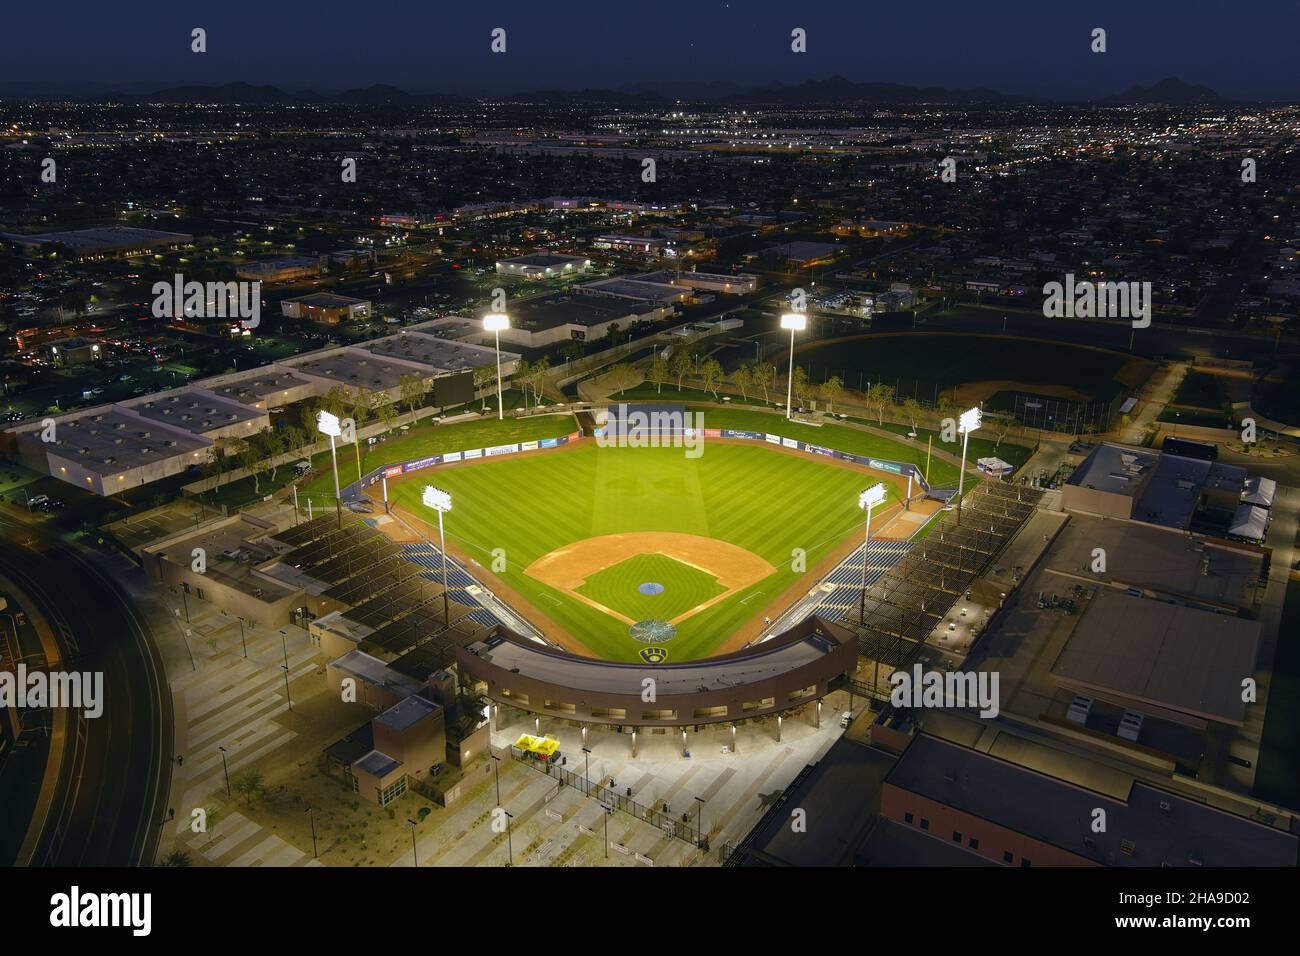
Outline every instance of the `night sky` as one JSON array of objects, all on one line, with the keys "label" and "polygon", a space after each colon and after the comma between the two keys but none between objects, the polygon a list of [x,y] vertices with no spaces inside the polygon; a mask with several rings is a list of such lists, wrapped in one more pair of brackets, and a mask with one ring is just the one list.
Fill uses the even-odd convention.
[{"label": "night sky", "polygon": [[[557,88],[615,88],[644,82],[725,80],[747,85],[796,82],[839,74],[855,80],[966,88],[978,86],[1050,98],[1091,98],[1174,75],[1232,98],[1300,100],[1296,47],[1300,29],[1300,4],[1293,0],[1235,3],[1218,0],[1057,0],[781,2],[766,0],[499,2],[456,3],[341,0],[199,3],[170,0],[64,0],[58,3],[7,3],[0,49],[0,88],[34,83],[71,88],[139,90],[186,83],[252,82],[328,92],[385,81],[415,92],[491,93]],[[509,31],[506,55],[489,53],[489,31],[498,25]],[[790,30],[798,25],[809,32],[808,54],[790,53]],[[189,33],[196,25],[208,29],[208,53],[191,54]],[[1099,26],[1108,29],[1108,53],[1090,53],[1090,31]]]}]

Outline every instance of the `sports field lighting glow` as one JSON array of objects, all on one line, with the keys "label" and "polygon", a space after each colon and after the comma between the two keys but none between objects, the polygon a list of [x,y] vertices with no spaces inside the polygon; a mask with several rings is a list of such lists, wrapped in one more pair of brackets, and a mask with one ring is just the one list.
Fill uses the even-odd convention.
[{"label": "sports field lighting glow", "polygon": [[424,505],[437,511],[440,540],[440,549],[442,556],[444,611],[444,623],[449,626],[448,568],[443,523],[443,513],[452,510],[452,500],[449,493],[431,486],[426,486],[423,491],[422,501]]},{"label": "sports field lighting glow", "polygon": [[962,502],[964,495],[964,476],[969,434],[982,426],[982,412],[977,406],[962,413],[959,418],[958,430],[963,435],[961,465],[959,471],[959,482],[957,512],[957,523],[960,524],[962,507]]},{"label": "sports field lighting glow", "polygon": [[865,619],[865,597],[867,586],[867,576],[871,518],[873,508],[884,501],[887,495],[887,489],[883,483],[877,483],[859,494],[858,506],[866,512],[866,517],[864,538],[862,584],[860,606],[860,621]]},{"label": "sports field lighting glow", "polygon": [[337,416],[321,408],[317,414],[317,431],[330,437],[331,457],[335,491],[336,509],[339,527],[342,528],[341,507],[341,497],[337,467],[337,463],[335,439],[340,436],[342,432],[340,420]]},{"label": "sports field lighting glow", "polygon": [[787,395],[787,406],[786,415],[788,421],[791,417],[793,376],[794,362],[794,344],[796,331],[801,331],[807,328],[807,319],[805,313],[794,312],[783,314],[780,321],[782,329],[790,329],[791,340]]},{"label": "sports field lighting glow", "polygon": [[500,332],[510,328],[510,323],[508,315],[504,313],[490,313],[484,316],[483,323],[484,329],[494,333],[496,353],[498,413],[498,419],[503,420],[503,405],[500,348]]}]

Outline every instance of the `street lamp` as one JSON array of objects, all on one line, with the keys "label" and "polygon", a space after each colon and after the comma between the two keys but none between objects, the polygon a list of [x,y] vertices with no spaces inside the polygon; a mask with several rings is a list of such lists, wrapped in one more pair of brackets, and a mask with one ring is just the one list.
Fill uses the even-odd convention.
[{"label": "street lamp", "polygon": [[494,754],[490,754],[491,758],[494,762],[496,799],[497,806],[501,805],[499,785],[499,769],[501,758]]},{"label": "street lamp", "polygon": [[498,414],[499,421],[503,418],[503,405],[501,365],[499,332],[510,328],[510,323],[508,315],[504,313],[490,313],[484,316],[483,323],[484,329],[494,333],[496,354]]},{"label": "street lamp", "polygon": [[228,750],[223,746],[219,746],[218,748],[222,755],[223,769],[228,797],[232,796],[226,755]]},{"label": "street lamp", "polygon": [[440,549],[442,553],[442,562],[444,595],[444,623],[449,626],[448,570],[443,523],[443,513],[452,510],[452,502],[450,494],[432,486],[426,486],[423,492],[422,500],[424,505],[437,511],[440,539]]},{"label": "street lamp", "polygon": [[694,798],[697,803],[697,833],[700,839],[700,845],[702,846],[704,842],[704,833],[702,827],[702,809],[706,799],[696,795]]},{"label": "street lamp", "polygon": [[961,465],[959,473],[958,505],[957,512],[957,523],[960,525],[964,487],[964,473],[969,434],[982,426],[982,414],[980,408],[974,407],[960,414],[958,430],[963,436]]},{"label": "street lamp", "polygon": [[419,867],[417,846],[416,837],[416,821],[407,818],[407,822],[411,829],[412,841],[413,862],[415,867]]},{"label": "street lamp", "polygon": [[316,830],[314,824],[314,808],[309,806],[305,809],[309,816],[313,845],[313,857],[318,859],[318,854]]},{"label": "street lamp", "polygon": [[604,825],[604,842],[605,846],[604,855],[607,860],[609,856],[609,846],[608,821],[613,812],[613,807],[606,805],[602,805],[605,814]]},{"label": "street lamp", "polygon": [[862,584],[859,622],[865,622],[865,597],[867,586],[867,572],[872,508],[885,500],[887,492],[884,483],[877,483],[860,493],[858,504],[866,513],[864,538]]},{"label": "street lamp", "polygon": [[322,409],[317,412],[317,431],[330,437],[330,442],[337,514],[339,527],[342,528],[341,507],[341,494],[339,486],[335,439],[340,436],[342,432],[340,420],[336,415]]},{"label": "street lamp", "polygon": [[512,826],[513,814],[503,809],[502,810],[507,819],[508,860],[508,866],[513,866],[512,835]]},{"label": "street lamp", "polygon": [[795,332],[805,330],[807,323],[806,314],[798,312],[782,314],[780,322],[783,329],[789,329],[791,341],[787,396],[787,420],[791,419],[792,390],[794,363],[794,350]]},{"label": "street lamp", "polygon": [[592,750],[582,746],[582,751],[584,754],[584,795],[589,795],[590,791],[589,786],[589,758]]}]

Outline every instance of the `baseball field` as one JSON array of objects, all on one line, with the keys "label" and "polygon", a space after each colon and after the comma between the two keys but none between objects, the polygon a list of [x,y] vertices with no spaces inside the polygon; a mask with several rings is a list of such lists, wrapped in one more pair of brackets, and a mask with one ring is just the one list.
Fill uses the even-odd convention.
[{"label": "baseball field", "polygon": [[600,447],[591,439],[562,449],[457,464],[423,473],[389,486],[400,513],[429,522],[420,500],[423,487],[431,483],[451,493],[454,505],[445,522],[449,549],[467,561],[469,569],[519,608],[572,649],[611,660],[642,661],[643,653],[666,653],[668,662],[702,658],[721,651],[742,625],[760,619],[770,604],[804,579],[812,587],[812,570],[861,534],[864,513],[856,506],[859,492],[877,481],[886,481],[891,500],[876,510],[880,522],[900,495],[895,477],[746,442],[708,441],[699,457],[689,458],[681,448]]}]

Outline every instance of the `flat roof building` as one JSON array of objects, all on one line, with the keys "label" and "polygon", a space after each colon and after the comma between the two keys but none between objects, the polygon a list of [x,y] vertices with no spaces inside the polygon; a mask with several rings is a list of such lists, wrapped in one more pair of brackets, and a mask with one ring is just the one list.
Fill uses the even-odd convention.
[{"label": "flat roof building", "polygon": [[[1295,835],[1135,780],[1122,798],[1090,790],[968,747],[961,746],[923,733],[915,738],[883,782],[880,816],[935,839],[964,847],[996,863],[1007,866],[1246,867],[1295,867],[1298,855]],[[1098,807],[1106,812],[1106,827],[1099,832],[1091,825]]]},{"label": "flat roof building", "polygon": [[281,300],[282,314],[290,318],[301,319],[332,325],[347,321],[366,319],[371,315],[371,303],[367,300],[322,292]]},{"label": "flat roof building", "polygon": [[118,256],[127,257],[185,245],[194,242],[194,236],[189,234],[122,226],[109,227],[31,234],[0,233],[0,238],[29,250],[60,245],[68,248],[78,258],[85,259]]},{"label": "flat roof building", "polygon": [[592,263],[589,258],[571,256],[549,253],[533,253],[495,262],[497,274],[513,276],[536,280],[579,274],[590,269]]},{"label": "flat roof building", "polygon": [[1113,589],[1102,589],[1085,604],[1078,622],[1050,671],[1057,682],[1066,688],[1199,728],[1207,721],[1243,726],[1247,707],[1242,698],[1242,681],[1255,673],[1260,640],[1260,622],[1225,614],[1136,596]]}]

